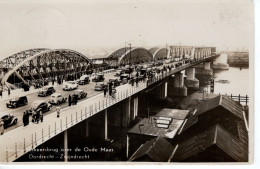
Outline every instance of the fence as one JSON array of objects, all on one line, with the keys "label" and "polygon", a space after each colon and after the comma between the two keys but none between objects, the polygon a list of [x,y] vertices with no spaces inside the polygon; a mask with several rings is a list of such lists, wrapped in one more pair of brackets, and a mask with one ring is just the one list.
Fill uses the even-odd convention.
[{"label": "fence", "polygon": [[[20,141],[13,141],[15,142],[9,144],[8,139],[6,143],[10,145],[5,148],[5,156],[1,156],[1,161],[12,161],[22,155],[48,140],[58,134],[78,123],[111,106],[144,89],[147,87],[145,82],[140,82],[138,87],[132,87],[127,83],[128,87],[126,90],[123,86],[118,86],[122,88],[116,94],[116,98],[108,97],[104,97],[102,93],[96,96],[98,97],[93,97],[95,101],[91,104],[88,98],[86,101],[79,102],[77,107],[75,106],[65,108],[61,110],[60,114],[60,118],[57,118],[55,113],[50,114],[48,119],[47,115],[44,120],[45,124],[41,123],[41,128],[32,128],[33,132],[29,134],[25,127],[23,131],[27,137],[19,138],[19,136],[16,136],[16,140],[18,139]],[[28,127],[33,127],[32,125]],[[2,158],[5,157],[5,159]]]},{"label": "fence", "polygon": [[249,98],[246,94],[246,96],[240,96],[240,94],[237,96],[235,96],[231,94],[232,95],[227,96],[229,97],[236,101],[238,101],[240,103],[245,103],[246,105],[247,106],[249,102]]},{"label": "fence", "polygon": [[[20,127],[16,129],[22,129],[18,132],[17,132],[9,137],[1,136],[1,143],[3,144],[0,148],[0,161],[13,161],[27,152],[33,149],[37,146],[43,143],[51,138],[73,126],[78,123],[111,106],[148,87],[147,86],[152,84],[174,73],[186,68],[187,64],[182,67],[163,72],[151,79],[146,82],[145,80],[140,82],[139,83],[138,87],[131,86],[130,84],[127,84],[117,87],[118,91],[115,98],[109,97],[104,97],[103,94],[100,94],[84,101],[78,103],[78,105],[76,106],[67,107],[61,110],[60,114],[60,118],[57,118],[55,113],[50,114],[44,118],[44,122],[35,127],[32,125],[30,125],[26,128]],[[15,139],[13,138],[15,135]]]}]

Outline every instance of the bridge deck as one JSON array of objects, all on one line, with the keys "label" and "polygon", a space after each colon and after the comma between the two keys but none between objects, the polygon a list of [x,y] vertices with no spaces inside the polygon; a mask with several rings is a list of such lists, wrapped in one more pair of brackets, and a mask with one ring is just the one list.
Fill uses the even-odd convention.
[{"label": "bridge deck", "polygon": [[[54,113],[44,116],[44,122],[37,124],[31,124],[25,127],[18,127],[6,133],[0,137],[0,141],[2,145],[0,148],[0,162],[8,162],[13,161],[32,149],[41,144],[60,133],[64,131],[78,123],[111,106],[148,87],[146,82],[140,82],[138,87],[132,87],[131,85],[127,84],[117,87],[117,94],[116,99],[108,98],[104,98],[102,93],[81,102],[80,102],[75,106],[67,107],[61,110],[61,114],[60,118],[56,118],[56,113]],[[189,63],[165,73],[159,74],[155,80],[150,84],[163,80],[164,78],[200,63],[210,60],[217,56],[212,56],[204,59]]]}]

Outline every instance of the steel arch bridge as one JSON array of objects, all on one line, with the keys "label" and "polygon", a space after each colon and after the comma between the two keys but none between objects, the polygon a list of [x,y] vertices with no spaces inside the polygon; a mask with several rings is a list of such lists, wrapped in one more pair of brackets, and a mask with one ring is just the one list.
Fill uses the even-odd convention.
[{"label": "steel arch bridge", "polygon": [[8,88],[14,88],[19,87],[15,84],[21,83],[27,85],[31,85],[30,82],[34,81],[50,79],[51,78],[56,78],[61,76],[64,78],[69,75],[75,75],[87,73],[92,71],[93,66],[92,61],[82,54],[72,50],[66,49],[50,49],[41,48],[37,49],[31,49],[20,52],[6,58],[0,61],[0,71],[1,75],[0,78],[2,86],[6,86]]},{"label": "steel arch bridge", "polygon": [[138,47],[134,48],[121,48],[113,52],[109,55],[107,57],[107,61],[111,63],[112,65],[111,60],[113,63],[113,61],[120,65],[124,64],[135,63],[141,63],[153,60],[153,56],[152,55],[147,49],[141,47]]},{"label": "steel arch bridge", "polygon": [[162,48],[155,47],[150,49],[149,50],[149,51],[152,55],[154,60],[161,60],[166,59],[169,53],[169,49],[168,49],[164,47]]}]

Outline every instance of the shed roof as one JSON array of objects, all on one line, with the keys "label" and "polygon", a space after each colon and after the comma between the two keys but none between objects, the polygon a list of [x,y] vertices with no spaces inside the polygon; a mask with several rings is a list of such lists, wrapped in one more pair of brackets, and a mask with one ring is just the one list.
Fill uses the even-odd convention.
[{"label": "shed roof", "polygon": [[200,115],[211,110],[220,106],[224,108],[237,117],[243,120],[244,120],[243,113],[243,109],[241,104],[235,101],[227,96],[221,95],[220,95],[216,97],[203,102],[203,103],[200,104],[198,108],[198,115]]},{"label": "shed roof", "polygon": [[127,132],[129,133],[136,134],[140,134],[154,136],[158,136],[168,138],[174,138],[174,137],[183,123],[185,119],[189,112],[189,110],[169,109],[161,109],[154,117],[146,118],[143,119],[131,129]]},{"label": "shed roof", "polygon": [[148,155],[152,161],[159,162],[168,162],[174,150],[174,147],[165,139],[161,137],[158,137],[151,140],[146,142],[146,143],[141,145],[137,150],[129,159],[129,161],[134,161],[141,157],[145,155]]},{"label": "shed roof", "polygon": [[185,141],[180,143],[172,159],[172,161],[182,161],[205,150],[209,147],[213,145],[215,145],[235,160],[239,162],[243,162],[248,160],[248,145],[243,142],[235,137],[219,125],[217,124],[213,126],[204,131],[199,134],[191,136],[190,138]]},{"label": "shed roof", "polygon": [[189,112],[189,110],[172,109],[170,109],[164,108],[166,109],[161,109],[163,110],[159,111],[158,115],[157,113],[156,116],[164,117],[168,117],[176,119],[183,120],[185,119]]}]

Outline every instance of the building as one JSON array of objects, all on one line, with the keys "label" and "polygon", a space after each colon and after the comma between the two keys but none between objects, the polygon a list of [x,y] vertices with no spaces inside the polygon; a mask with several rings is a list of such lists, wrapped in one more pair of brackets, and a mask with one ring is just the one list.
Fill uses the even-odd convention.
[{"label": "building", "polygon": [[164,138],[169,141],[169,143],[173,144],[175,136],[178,132],[186,118],[189,113],[189,110],[169,109],[162,109],[154,116],[150,116],[149,118],[145,118],[141,120],[141,121],[128,131],[127,136],[128,148],[127,148],[129,156],[133,154],[141,145],[146,143],[148,141],[157,137],[161,137]]}]

